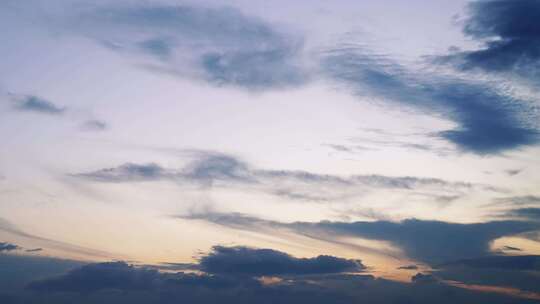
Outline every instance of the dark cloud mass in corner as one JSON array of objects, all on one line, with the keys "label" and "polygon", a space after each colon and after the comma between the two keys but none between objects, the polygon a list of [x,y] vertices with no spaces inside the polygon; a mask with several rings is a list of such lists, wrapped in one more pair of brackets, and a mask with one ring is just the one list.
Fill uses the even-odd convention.
[{"label": "dark cloud mass in corner", "polygon": [[322,255],[312,258],[295,258],[285,253],[270,249],[260,249],[245,247],[233,247],[215,246],[211,252],[200,259],[201,270],[210,273],[229,275],[249,275],[256,276],[289,275],[326,274],[328,273],[357,272],[363,271],[365,267],[360,260],[349,260],[326,255]]},{"label": "dark cloud mass in corner", "polygon": [[469,15],[465,22],[464,33],[474,39],[485,41],[484,48],[477,50],[463,52],[452,55],[445,59],[456,62],[460,68],[467,70],[476,68],[491,72],[510,72],[519,74],[537,82],[540,80],[540,22],[540,2],[536,0],[486,0],[472,2],[469,6]]},{"label": "dark cloud mass in corner", "polygon": [[25,97],[15,100],[15,109],[21,111],[33,112],[53,115],[57,115],[62,114],[65,110],[65,108],[59,107],[47,100],[36,96],[25,96]]}]

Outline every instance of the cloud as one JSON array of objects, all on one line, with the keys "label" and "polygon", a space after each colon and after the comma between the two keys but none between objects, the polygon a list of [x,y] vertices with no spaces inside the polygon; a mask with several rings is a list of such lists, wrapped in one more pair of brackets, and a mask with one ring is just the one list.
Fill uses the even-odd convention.
[{"label": "cloud", "polygon": [[31,241],[36,245],[43,246],[49,248],[53,248],[88,258],[89,257],[102,259],[105,258],[109,258],[112,254],[102,251],[84,247],[71,244],[37,236],[26,232],[20,229],[9,221],[0,217],[0,231],[6,233],[13,235],[17,237],[21,237]]},{"label": "cloud", "polygon": [[449,267],[454,267],[459,266],[473,268],[493,268],[498,269],[519,270],[540,271],[540,256],[532,255],[516,256],[512,256],[498,255],[496,256],[491,256],[469,259],[461,260],[446,264],[441,266],[442,268]]},{"label": "cloud", "polygon": [[[473,303],[532,303],[520,294],[484,292],[450,286],[440,281],[436,284],[410,284],[382,279],[367,275],[347,275],[346,274],[295,276],[269,284],[243,276],[231,276],[185,273],[164,273],[128,265],[125,261],[82,265],[63,274],[31,282],[27,286],[27,290],[23,292],[13,292],[6,294],[19,303],[56,303],[60,299],[67,303],[142,303],[149,304],[154,303],[169,304],[176,303],[180,300],[187,303],[260,303],[264,304],[279,303],[341,304],[358,302],[377,303]],[[437,279],[429,274],[416,275],[415,283],[425,282],[430,278]]]},{"label": "cloud", "polygon": [[14,244],[9,243],[5,242],[0,242],[0,253],[5,252],[13,251],[16,250],[21,249],[20,247]]},{"label": "cloud", "polygon": [[27,249],[24,251],[29,252],[39,252],[43,251],[43,248],[33,248],[31,249]]},{"label": "cloud", "polygon": [[537,143],[540,139],[538,130],[529,125],[528,120],[522,113],[534,113],[528,106],[526,101],[499,91],[487,83],[434,74],[428,72],[416,73],[382,56],[373,55],[359,47],[342,47],[329,51],[323,56],[322,65],[323,69],[328,76],[350,87],[352,91],[360,96],[374,96],[392,102],[392,106],[413,108],[421,112],[433,114],[450,120],[457,124],[457,128],[441,132],[436,135],[454,144],[463,150],[479,154],[496,154],[512,149]]},{"label": "cloud", "polygon": [[246,15],[231,7],[212,7],[181,5],[146,4],[142,5],[120,5],[94,6],[77,14],[64,26],[75,33],[91,37],[113,51],[145,54],[154,59],[154,70],[165,70],[180,76],[203,80],[215,85],[235,86],[248,89],[259,90],[273,88],[297,86],[306,82],[307,76],[301,64],[302,41],[294,35],[277,30],[271,25],[260,19]]},{"label": "cloud", "polygon": [[15,109],[21,111],[33,112],[52,115],[58,115],[62,114],[65,110],[65,108],[59,107],[49,101],[39,97],[35,96],[24,96],[23,98],[16,100]]},{"label": "cloud", "polygon": [[503,246],[501,250],[504,251],[522,251],[522,249],[516,247],[508,246]]},{"label": "cloud", "polygon": [[320,274],[348,272],[358,272],[363,271],[366,267],[362,264],[360,260],[349,260],[326,255],[322,255],[312,258],[295,258],[283,252],[276,251],[271,249],[258,249],[246,247],[234,247],[214,246],[211,252],[200,259],[201,270],[209,273],[229,275],[243,275],[262,276],[285,275],[297,275]]},{"label": "cloud", "polygon": [[540,205],[540,197],[538,196],[531,195],[527,195],[525,196],[518,196],[508,197],[498,198],[494,199],[493,204],[494,205],[501,205],[522,206],[526,206],[530,205],[532,206],[536,205]]},{"label": "cloud", "polygon": [[106,262],[108,263],[89,264],[73,270],[62,276],[41,281],[35,281],[28,285],[28,289],[39,291],[57,291],[80,292],[86,293],[104,289],[137,290],[152,288],[156,280],[159,276],[158,272],[154,270],[138,269],[123,262]]},{"label": "cloud", "polygon": [[510,287],[529,292],[540,292],[540,256],[515,256],[496,255],[456,261],[442,265],[438,265],[433,274],[441,279],[457,281],[469,284],[480,284],[496,286],[506,288]]},{"label": "cloud", "polygon": [[160,166],[154,163],[142,164],[126,163],[118,167],[103,169],[97,171],[86,173],[77,174],[78,177],[104,182],[120,182],[143,181],[149,181],[163,179],[170,177],[174,177],[174,174],[169,172]]},{"label": "cloud", "polygon": [[436,283],[437,281],[437,280],[433,275],[429,274],[418,273],[410,278],[413,283],[419,284],[423,284]]},{"label": "cloud", "polygon": [[509,211],[504,214],[504,216],[512,218],[523,219],[523,220],[534,221],[540,222],[540,208],[521,208],[519,209],[514,209]]},{"label": "cloud", "polygon": [[537,223],[521,221],[495,221],[482,223],[462,224],[438,221],[430,221],[414,219],[409,219],[398,222],[383,221],[365,222],[332,222],[328,221],[316,222],[299,222],[285,223],[267,220],[235,213],[229,214],[213,213],[212,212],[177,216],[182,219],[202,220],[235,229],[269,233],[276,232],[280,229],[285,229],[310,238],[343,245],[342,239],[352,237],[389,242],[402,250],[407,257],[432,265],[453,260],[483,256],[491,254],[490,243],[494,240],[502,237],[515,235],[538,230],[540,227]]},{"label": "cloud", "polygon": [[535,81],[539,79],[540,63],[540,25],[538,21],[540,17],[540,3],[535,0],[486,0],[472,2],[469,6],[469,11],[463,31],[468,36],[484,43],[484,47],[477,50],[459,52],[442,59],[453,62],[460,68],[464,70],[480,69],[489,72],[507,72],[519,74]]},{"label": "cloud", "polygon": [[92,172],[73,174],[72,176],[98,182],[117,182],[158,181],[167,180],[182,185],[196,185],[204,187],[239,187],[255,191],[259,191],[294,200],[307,201],[322,201],[341,200],[361,195],[373,189],[381,189],[411,191],[421,191],[425,195],[449,202],[474,189],[482,189],[490,191],[498,190],[491,187],[463,182],[455,182],[434,178],[413,177],[409,176],[395,177],[379,175],[359,175],[343,176],[324,174],[319,174],[305,171],[258,169],[233,156],[214,152],[195,153],[195,159],[179,169],[164,168],[155,163],[141,164],[128,163],[115,167],[97,170]]},{"label": "cloud", "polygon": [[106,130],[108,126],[106,122],[99,120],[88,120],[81,125],[82,129],[88,131],[101,131]]},{"label": "cloud", "polygon": [[407,270],[417,270],[418,268],[418,266],[413,264],[414,265],[407,265],[398,267],[398,269]]},{"label": "cloud", "polygon": [[503,171],[509,176],[513,176],[517,175],[523,171],[523,169],[510,169]]},{"label": "cloud", "polygon": [[[81,266],[84,262],[48,257],[38,255],[18,254],[0,254],[0,279],[0,294],[7,292],[17,292],[23,290],[28,283],[39,278],[46,278],[61,275],[73,268]],[[23,303],[28,303],[23,301]]]}]

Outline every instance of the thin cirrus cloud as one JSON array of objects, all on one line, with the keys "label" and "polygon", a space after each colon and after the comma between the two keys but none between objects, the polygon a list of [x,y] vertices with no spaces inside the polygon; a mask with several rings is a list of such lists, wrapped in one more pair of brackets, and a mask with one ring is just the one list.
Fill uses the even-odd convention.
[{"label": "thin cirrus cloud", "polygon": [[101,120],[86,120],[81,126],[83,130],[90,131],[102,131],[107,129],[108,127],[107,123]]},{"label": "thin cirrus cloud", "polygon": [[[9,235],[28,240],[35,244],[37,244],[49,248],[53,248],[61,251],[79,256],[95,258],[101,259],[108,258],[112,256],[112,254],[103,251],[97,250],[75,245],[69,243],[58,241],[51,239],[42,237],[32,234],[26,232],[20,229],[15,225],[6,219],[0,217],[0,232],[5,233]],[[40,251],[44,249],[38,248],[41,250],[33,250],[31,248],[29,252],[36,251]]]},{"label": "thin cirrus cloud", "polygon": [[502,197],[494,199],[492,203],[489,205],[502,206],[536,206],[540,205],[540,196],[530,195],[525,195],[523,196],[518,196]]},{"label": "thin cirrus cloud", "polygon": [[179,169],[166,168],[154,163],[139,164],[128,163],[115,167],[102,169],[91,172],[73,174],[72,176],[92,181],[113,183],[147,181],[172,181],[182,185],[197,185],[205,187],[226,187],[250,189],[300,201],[327,201],[344,199],[361,195],[372,189],[383,189],[407,191],[424,191],[423,195],[444,199],[448,197],[452,201],[475,189],[482,189],[490,191],[498,191],[498,189],[484,185],[462,182],[455,182],[434,178],[426,178],[405,176],[401,177],[394,177],[379,175],[360,175],[344,176],[325,174],[320,174],[303,171],[258,169],[231,155],[212,152],[198,152],[194,160]]},{"label": "thin cirrus cloud", "polygon": [[407,257],[432,265],[455,260],[490,255],[490,243],[494,240],[504,236],[511,236],[540,230],[540,225],[534,222],[522,221],[496,221],[481,223],[463,224],[446,222],[409,219],[398,222],[383,221],[365,222],[332,222],[328,221],[316,222],[300,222],[286,223],[268,220],[236,213],[226,213],[207,212],[176,216],[181,219],[194,220],[202,220],[234,229],[263,232],[267,233],[276,232],[280,229],[284,229],[315,239],[339,243],[339,237],[355,237],[373,240],[387,241],[402,249]]}]

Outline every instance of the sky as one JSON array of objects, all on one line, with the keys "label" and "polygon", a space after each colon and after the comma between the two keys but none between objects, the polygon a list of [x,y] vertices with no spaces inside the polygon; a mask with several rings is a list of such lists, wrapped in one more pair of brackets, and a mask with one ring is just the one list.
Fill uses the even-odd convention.
[{"label": "sky", "polygon": [[365,0],[361,1],[163,0],[2,0],[0,4],[0,223],[0,278],[0,303],[176,303],[179,299],[194,303],[346,303],[365,301],[372,303],[532,303],[540,300],[540,38],[540,2],[536,0]]}]

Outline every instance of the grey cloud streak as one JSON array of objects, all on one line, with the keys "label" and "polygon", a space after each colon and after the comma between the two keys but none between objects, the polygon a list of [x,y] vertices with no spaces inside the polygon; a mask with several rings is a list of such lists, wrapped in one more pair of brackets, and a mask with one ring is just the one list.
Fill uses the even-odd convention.
[{"label": "grey cloud streak", "polygon": [[117,167],[102,169],[90,172],[74,174],[71,176],[97,182],[108,182],[112,183],[133,182],[171,181],[183,185],[197,185],[204,188],[213,187],[236,187],[260,191],[294,200],[307,201],[322,201],[341,200],[361,195],[371,189],[383,189],[407,191],[424,191],[423,195],[443,200],[447,202],[455,200],[469,191],[480,189],[487,191],[500,191],[498,189],[485,185],[463,182],[454,182],[435,178],[413,177],[408,176],[396,177],[377,175],[359,175],[343,176],[313,173],[305,171],[258,169],[231,155],[212,152],[201,152],[195,154],[195,159],[179,169],[166,168],[154,163],[139,164],[131,163],[126,163]]}]

